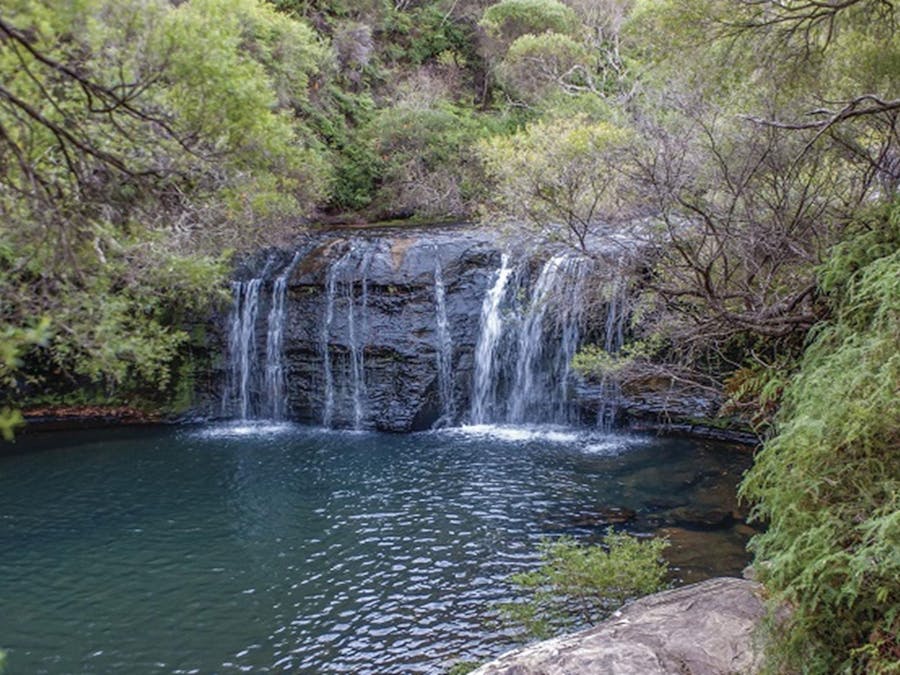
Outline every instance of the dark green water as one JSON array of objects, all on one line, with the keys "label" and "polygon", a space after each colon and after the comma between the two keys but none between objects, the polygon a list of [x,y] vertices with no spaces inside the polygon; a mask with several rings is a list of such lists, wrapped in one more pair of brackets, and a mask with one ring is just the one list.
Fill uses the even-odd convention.
[{"label": "dark green water", "polygon": [[594,436],[569,430],[490,429],[399,435],[339,433],[298,427],[262,428],[223,426],[59,433],[20,438],[13,453],[0,454],[0,643],[9,653],[8,673],[444,672],[456,659],[482,659],[511,647],[487,621],[491,603],[509,597],[504,577],[534,562],[534,545],[540,537],[564,532],[587,537],[600,533],[603,507],[627,507],[638,514],[625,528],[646,533],[690,511],[713,513],[710,527],[674,527],[674,559],[683,561],[678,577],[689,580],[718,573],[740,573],[744,528],[715,514],[733,509],[733,486],[748,459],[726,447],[689,441]]}]

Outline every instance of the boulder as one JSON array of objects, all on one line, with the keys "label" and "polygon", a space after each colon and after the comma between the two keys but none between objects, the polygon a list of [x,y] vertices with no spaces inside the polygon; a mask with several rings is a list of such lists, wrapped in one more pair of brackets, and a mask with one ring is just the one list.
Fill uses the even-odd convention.
[{"label": "boulder", "polygon": [[715,578],[706,581],[642,598],[624,607],[606,621],[588,630],[542,642],[504,655],[473,672],[478,675],[571,675],[588,674],[621,675],[709,675],[752,674],[761,671],[762,652],[754,642],[755,630],[765,614],[761,585],[755,582],[736,578]]}]

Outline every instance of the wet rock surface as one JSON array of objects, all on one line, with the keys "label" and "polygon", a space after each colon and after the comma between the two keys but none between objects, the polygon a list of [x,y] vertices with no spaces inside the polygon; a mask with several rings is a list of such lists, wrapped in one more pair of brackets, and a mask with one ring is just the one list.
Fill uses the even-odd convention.
[{"label": "wet rock surface", "polygon": [[[618,403],[618,425],[639,432],[654,432],[744,444],[754,446],[759,443],[759,438],[746,427],[745,423],[738,419],[724,420],[717,416],[725,397],[706,390],[676,384],[663,378],[649,378],[641,382],[633,383],[626,389],[620,392]],[[598,383],[583,381],[577,384],[575,391],[578,402],[586,417],[594,417],[604,404],[605,389]]]},{"label": "wet rock surface", "polygon": [[[567,369],[576,345],[582,339],[603,345],[613,333],[621,340],[625,317],[616,301],[582,319],[580,302],[585,265],[562,259],[571,254],[534,256],[522,250],[513,255],[512,274],[504,296],[501,291],[497,320],[504,324],[488,357],[493,360],[487,396],[472,395],[482,304],[500,276],[502,251],[510,247],[490,228],[443,224],[439,227],[339,229],[309,233],[292,248],[261,250],[239,262],[233,277],[234,300],[230,316],[218,317],[223,328],[209,339],[211,353],[228,353],[227,361],[213,365],[212,376],[197,382],[200,415],[253,419],[288,419],[335,427],[403,432],[468,420],[472,399],[484,400],[487,414],[475,417],[477,422],[604,423],[639,431],[653,431],[753,444],[756,437],[739,428],[721,428],[711,423],[723,401],[709,390],[679,386],[662,377],[650,378],[611,396],[607,387],[573,379]],[[275,341],[270,317],[282,313],[286,317]],[[272,344],[283,345],[281,363],[268,362]],[[233,318],[245,315],[252,320],[236,326]]]},{"label": "wet rock surface", "polygon": [[571,675],[602,673],[609,675],[722,675],[740,673],[745,675],[760,672],[761,653],[754,641],[754,631],[765,614],[760,585],[748,580],[733,578],[716,578],[678,589],[648,596],[625,607],[608,620],[589,630],[539,643],[508,654],[474,671],[477,675]]},{"label": "wet rock surface", "polygon": [[[435,276],[438,264],[445,286],[446,317],[452,344],[453,398],[464,403],[470,389],[482,296],[501,258],[492,233],[471,228],[437,230],[357,233],[337,231],[316,235],[306,245],[287,283],[284,359],[288,418],[311,423],[322,423],[326,406],[332,409],[331,425],[340,428],[358,427],[398,432],[427,429],[441,416],[437,369],[439,342],[436,313]],[[283,268],[290,256],[276,251],[273,269]],[[257,259],[246,267],[260,269],[265,264]],[[330,372],[326,372],[325,358],[329,360]]]}]

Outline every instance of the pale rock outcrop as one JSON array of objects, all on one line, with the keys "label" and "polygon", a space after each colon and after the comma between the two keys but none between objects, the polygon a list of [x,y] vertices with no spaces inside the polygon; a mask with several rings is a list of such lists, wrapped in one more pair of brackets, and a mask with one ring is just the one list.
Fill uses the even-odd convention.
[{"label": "pale rock outcrop", "polygon": [[588,630],[542,642],[504,655],[474,671],[475,675],[709,675],[754,674],[760,671],[762,653],[754,640],[755,630],[765,613],[761,587],[757,582],[734,578],[717,578],[645,597],[626,606],[606,621]]}]

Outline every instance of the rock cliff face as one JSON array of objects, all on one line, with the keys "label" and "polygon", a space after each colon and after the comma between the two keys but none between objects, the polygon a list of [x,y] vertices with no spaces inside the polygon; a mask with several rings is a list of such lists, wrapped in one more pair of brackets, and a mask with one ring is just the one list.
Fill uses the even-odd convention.
[{"label": "rock cliff face", "polygon": [[[482,297],[501,256],[490,238],[482,232],[468,230],[418,236],[412,232],[399,236],[358,238],[339,236],[320,242],[301,260],[288,284],[287,299],[289,309],[284,342],[289,410],[293,419],[321,423],[327,407],[331,405],[331,424],[338,427],[360,427],[391,431],[404,431],[429,428],[442,414],[439,383],[440,337],[436,277],[444,283],[444,312],[451,344],[449,363],[453,400],[464,406],[470,388]],[[324,367],[325,353],[330,361],[330,375]]]},{"label": "rock cliff face", "polygon": [[751,675],[760,671],[763,655],[754,641],[754,633],[765,614],[761,586],[755,582],[733,578],[716,578],[693,585],[652,595],[628,605],[606,621],[589,630],[543,642],[508,654],[474,671],[474,675],[574,675],[600,673],[607,675]]},{"label": "rock cliff face", "polygon": [[448,424],[462,420],[468,404],[483,296],[500,262],[500,253],[491,233],[475,228],[447,227],[440,230],[341,230],[314,234],[294,250],[264,250],[241,264],[233,283],[235,299],[231,314],[223,320],[227,357],[218,376],[224,394],[206,408],[209,414],[250,419],[288,419],[340,428],[374,429],[398,432],[431,428],[443,416]]},{"label": "rock cliff face", "polygon": [[578,344],[585,338],[612,351],[621,345],[627,320],[620,301],[607,300],[605,309],[594,300],[591,312],[584,311],[584,299],[594,286],[595,262],[563,252],[541,257],[505,254],[492,230],[458,226],[436,228],[353,229],[314,233],[292,250],[268,250],[244,260],[233,278],[234,304],[219,338],[228,358],[216,376],[221,394],[210,396],[204,414],[247,419],[289,419],[338,428],[373,429],[398,432],[426,429],[438,424],[481,423],[583,422],[675,431],[739,441],[752,440],[698,425],[696,419],[713,417],[720,403],[704,392],[677,391],[651,383],[639,391],[620,391],[579,381],[569,367]]},{"label": "rock cliff face", "polygon": [[[618,425],[635,431],[649,431],[751,445],[759,444],[759,437],[750,430],[746,421],[738,419],[725,419],[718,416],[718,412],[725,400],[724,394],[717,394],[694,387],[677,384],[665,378],[649,378],[632,384],[618,392],[617,407]],[[606,393],[603,387],[595,383],[581,381],[577,383],[574,394],[586,415],[597,415],[608,403],[604,398]]]}]

